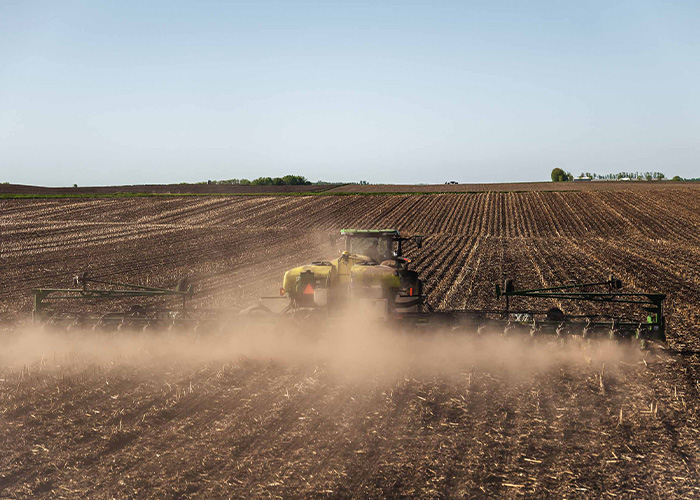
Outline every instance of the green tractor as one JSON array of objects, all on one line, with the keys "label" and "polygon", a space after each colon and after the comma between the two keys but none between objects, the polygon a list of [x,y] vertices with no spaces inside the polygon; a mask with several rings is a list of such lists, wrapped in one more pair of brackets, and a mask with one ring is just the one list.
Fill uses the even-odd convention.
[{"label": "green tractor", "polygon": [[[350,315],[357,320],[376,320],[403,330],[463,332],[478,335],[486,334],[511,335],[518,332],[530,337],[578,337],[582,339],[607,338],[618,340],[640,340],[644,346],[649,342],[665,342],[666,320],[664,313],[665,294],[623,290],[622,281],[612,276],[588,282],[533,288],[516,288],[512,279],[506,279],[504,285],[495,284],[495,298],[505,306],[486,309],[440,309],[431,307],[417,272],[409,267],[411,261],[404,256],[404,246],[409,245],[422,246],[423,236],[404,237],[396,229],[374,230],[343,229],[339,232],[343,245],[336,258],[317,261],[288,270],[284,276],[279,296],[262,298],[261,302],[242,311],[199,309],[188,304],[194,293],[193,287],[183,280],[173,289],[106,281],[82,275],[76,276],[73,288],[39,288],[34,290],[34,320],[59,328],[88,327],[103,330],[167,328],[198,329],[214,324],[240,328],[264,326],[301,327],[301,331],[318,331],[328,324],[323,318],[328,318],[332,324]],[[92,305],[112,301],[122,306],[121,310],[94,311]],[[67,301],[81,305],[71,312],[60,305]],[[467,297],[466,305],[482,302],[485,297]],[[130,303],[130,299],[150,301],[150,305]],[[571,315],[566,313],[566,304],[576,304]]]},{"label": "green tractor", "polygon": [[[276,313],[299,314],[300,319],[314,314],[332,318],[351,313],[355,319],[383,321],[407,329],[459,331],[475,334],[486,332],[509,335],[513,332],[520,332],[532,337],[540,336],[627,339],[639,339],[644,343],[650,340],[665,341],[664,294],[621,291],[622,282],[612,276],[605,280],[531,289],[516,289],[511,279],[506,280],[503,288],[496,283],[496,298],[505,302],[505,308],[435,310],[424,295],[423,284],[416,271],[409,268],[411,261],[403,256],[404,245],[411,244],[422,247],[423,236],[404,237],[395,229],[375,230],[342,229],[340,233],[343,245],[337,258],[312,262],[286,271],[278,297],[264,297],[259,305],[250,308],[244,312],[258,313],[266,317],[277,317]],[[582,314],[565,314],[561,307],[570,302],[598,304],[595,310]],[[636,308],[646,313],[642,318],[632,312]]]},{"label": "green tractor", "polygon": [[[424,304],[423,287],[416,271],[409,269],[410,260],[403,256],[404,245],[411,243],[420,248],[422,244],[422,236],[404,237],[395,229],[372,230],[342,229],[340,235],[343,245],[340,255],[334,259],[317,261],[288,270],[284,275],[280,296],[263,298],[261,306],[272,311],[283,311],[307,310],[324,311],[330,314],[346,312],[359,312],[366,318],[385,319],[394,314],[423,312]],[[333,243],[337,244],[337,238],[332,238]]]}]

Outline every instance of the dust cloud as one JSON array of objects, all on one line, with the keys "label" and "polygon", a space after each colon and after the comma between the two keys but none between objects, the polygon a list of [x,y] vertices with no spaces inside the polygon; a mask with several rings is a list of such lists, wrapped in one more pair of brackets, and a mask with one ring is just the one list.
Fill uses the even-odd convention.
[{"label": "dust cloud", "polygon": [[531,375],[572,365],[595,366],[640,362],[643,354],[635,345],[618,344],[608,341],[584,342],[578,339],[558,340],[549,338],[511,337],[444,331],[407,332],[391,330],[376,324],[361,324],[344,320],[339,324],[309,333],[285,330],[281,327],[249,327],[242,329],[221,325],[211,332],[176,332],[172,331],[134,332],[53,331],[32,327],[20,328],[12,334],[0,337],[0,369],[17,369],[37,363],[59,366],[71,363],[126,365],[175,365],[186,366],[236,362],[243,359],[292,366],[319,366],[340,376],[354,378],[447,376],[462,374],[469,371],[497,371],[513,375]]}]

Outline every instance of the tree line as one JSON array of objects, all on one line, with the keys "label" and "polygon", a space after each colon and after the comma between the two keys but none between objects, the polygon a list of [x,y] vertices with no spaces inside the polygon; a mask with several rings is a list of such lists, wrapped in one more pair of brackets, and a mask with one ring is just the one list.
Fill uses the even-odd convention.
[{"label": "tree line", "polygon": [[601,174],[586,172],[587,173],[582,172],[579,176],[579,178],[601,179],[608,180],[617,180],[625,178],[628,178],[632,180],[660,180],[666,178],[663,172],[621,172],[613,174]]},{"label": "tree line", "polygon": [[[661,172],[622,172],[606,174],[600,174],[588,172],[581,172],[577,179],[585,179],[616,180],[626,179],[633,180],[644,180],[648,181],[657,180],[661,180],[666,178],[665,174]],[[552,170],[550,179],[554,182],[565,182],[574,180],[574,176],[569,172],[557,167]],[[676,175],[672,180],[676,181],[685,180]]]},{"label": "tree line", "polygon": [[196,184],[224,185],[245,185],[262,186],[285,185],[309,185],[313,184],[303,176],[295,175],[286,175],[282,177],[260,177],[253,180],[246,179],[210,180]]}]

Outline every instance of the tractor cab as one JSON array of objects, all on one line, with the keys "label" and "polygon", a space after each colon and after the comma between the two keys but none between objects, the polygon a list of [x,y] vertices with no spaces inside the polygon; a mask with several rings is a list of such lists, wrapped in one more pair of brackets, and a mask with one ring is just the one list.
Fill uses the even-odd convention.
[{"label": "tractor cab", "polygon": [[395,242],[400,241],[400,236],[398,230],[366,230],[344,229],[341,232],[341,236],[344,240],[344,250],[347,254],[367,257],[372,261],[378,263],[394,259],[399,256],[400,248],[395,248]]}]

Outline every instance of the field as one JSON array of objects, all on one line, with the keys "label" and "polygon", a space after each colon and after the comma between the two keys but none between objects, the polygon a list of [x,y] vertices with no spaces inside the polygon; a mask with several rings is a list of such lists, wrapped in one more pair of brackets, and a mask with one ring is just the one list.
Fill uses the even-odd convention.
[{"label": "field", "polygon": [[321,192],[339,186],[337,185],[292,185],[270,186],[239,185],[225,184],[179,184],[145,185],[101,186],[75,187],[49,187],[3,183],[0,187],[0,195],[29,195],[52,196],[62,195],[77,196],[128,194],[134,193],[162,195],[183,194],[195,194],[199,195],[212,194],[226,194],[230,195],[243,194],[272,194]]},{"label": "field", "polygon": [[[558,192],[526,191],[382,196],[279,196],[0,200],[0,316],[5,329],[0,346],[0,497],[157,497],[344,496],[697,498],[700,494],[700,402],[700,194],[693,184],[657,188],[603,189]],[[332,252],[327,235],[343,227],[394,228],[427,236],[422,251],[411,254],[437,309],[495,307],[494,284],[512,276],[520,286],[554,285],[572,280],[604,279],[613,272],[630,290],[668,292],[669,352],[640,352],[613,345],[592,348],[529,345],[498,341],[486,344],[441,334],[429,339],[404,339],[345,327],[324,344],[265,336],[243,339],[134,336],[52,335],[20,324],[30,311],[32,287],[69,284],[72,276],[87,269],[94,276],[169,286],[188,275],[200,290],[195,301],[198,306],[240,309],[277,290],[282,270]]]},{"label": "field", "polygon": [[79,197],[102,196],[163,195],[257,195],[312,194],[335,195],[360,194],[365,195],[382,194],[461,193],[497,192],[557,192],[580,191],[617,191],[675,189],[700,189],[700,183],[694,181],[676,182],[670,181],[634,182],[612,181],[591,181],[558,183],[548,182],[465,184],[452,185],[446,184],[422,184],[418,185],[402,184],[375,184],[371,185],[343,184],[264,186],[212,184],[177,184],[69,187],[47,187],[4,183],[0,184],[0,198],[7,198],[29,196],[45,197],[64,196]]},{"label": "field", "polygon": [[541,182],[466,184],[426,184],[418,185],[396,184],[382,184],[364,185],[348,184],[335,187],[328,190],[329,193],[434,193],[464,193],[487,192],[533,192],[552,191],[611,191],[650,190],[688,188],[698,188],[700,183],[692,181],[688,182],[657,181],[578,181],[576,182]]}]

